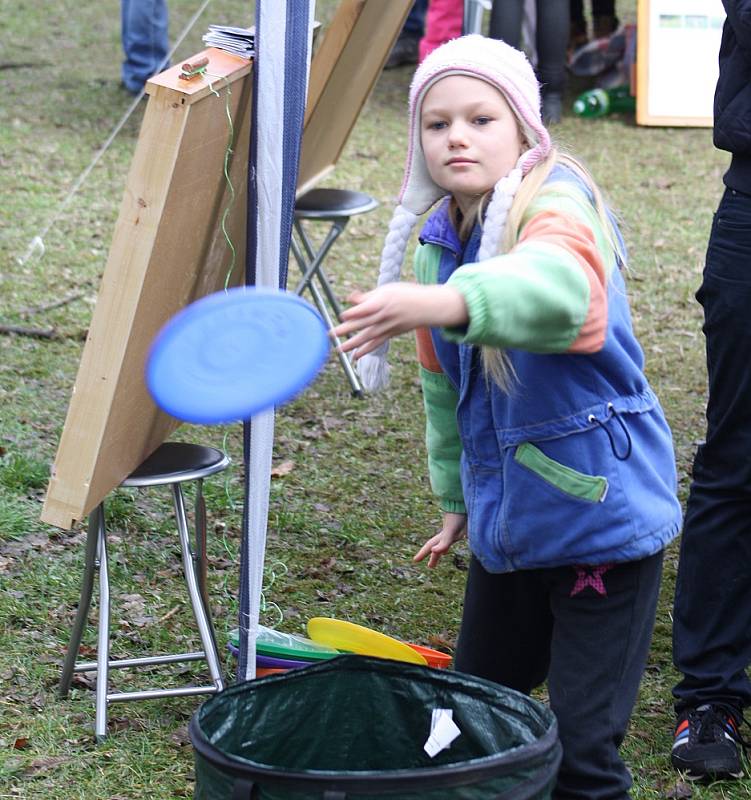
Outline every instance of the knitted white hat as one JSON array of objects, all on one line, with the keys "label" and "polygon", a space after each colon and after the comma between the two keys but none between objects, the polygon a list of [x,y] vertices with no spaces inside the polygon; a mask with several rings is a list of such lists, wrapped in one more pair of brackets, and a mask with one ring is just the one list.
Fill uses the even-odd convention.
[{"label": "knitted white hat", "polygon": [[[417,219],[446,194],[446,190],[437,185],[430,176],[421,146],[420,121],[422,103],[427,92],[438,80],[451,75],[465,75],[483,80],[500,90],[519,119],[523,121],[533,139],[513,169],[496,184],[487,211],[477,260],[481,260],[497,254],[509,208],[524,175],[550,152],[551,140],[541,118],[539,85],[532,67],[524,54],[502,41],[472,34],[449,41],[429,54],[416,71],[411,85],[409,99],[409,142],[404,179],[396,208],[389,227],[381,257],[378,285],[398,280],[408,240]],[[386,361],[387,343],[358,360],[358,370],[365,388],[372,391],[382,388],[388,383],[389,369]]]}]

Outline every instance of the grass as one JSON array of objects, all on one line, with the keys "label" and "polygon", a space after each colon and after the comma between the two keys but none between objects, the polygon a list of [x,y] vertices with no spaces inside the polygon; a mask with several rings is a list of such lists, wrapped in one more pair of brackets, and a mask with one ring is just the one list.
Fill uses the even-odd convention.
[{"label": "grass", "polygon": [[[55,340],[0,335],[0,797],[149,798],[188,797],[192,792],[192,751],[184,730],[196,701],[174,700],[113,706],[110,738],[98,748],[92,743],[93,694],[90,680],[77,680],[67,701],[57,699],[56,685],[79,592],[84,530],[59,531],[38,522],[48,471],[54,457],[142,114],[139,109],[46,236],[45,257],[20,265],[18,259],[59,210],[63,198],[131,101],[118,85],[120,51],[116,4],[0,0],[4,101],[0,109],[0,186],[5,202],[0,244],[0,316],[4,323],[56,330]],[[322,615],[346,618],[410,640],[451,648],[457,634],[467,556],[462,547],[435,572],[413,565],[410,557],[439,521],[425,475],[421,407],[411,342],[406,337],[393,345],[394,384],[386,394],[355,402],[333,358],[311,389],[279,413],[273,463],[291,463],[289,471],[271,482],[264,622],[301,632],[308,617]],[[635,324],[646,354],[648,374],[662,400],[675,435],[681,496],[685,500],[692,455],[703,430],[705,379],[700,309],[694,300],[713,210],[719,197],[726,156],[712,149],[710,131],[638,128],[628,116],[583,121],[568,114],[554,134],[586,161],[620,214],[630,255],[629,287]],[[108,501],[115,598],[112,618],[122,622],[113,647],[116,654],[138,655],[148,649],[195,643],[186,609],[167,494],[120,491]],[[327,261],[339,293],[374,282],[380,243],[402,176],[407,68],[383,74],[328,185],[365,190],[382,203],[375,212],[353,220]],[[678,550],[670,548],[650,661],[624,752],[635,776],[635,798],[687,796],[667,762],[672,722],[671,698],[670,609]],[[241,483],[237,467],[206,482],[210,518],[211,596],[221,642],[236,624]],[[201,50],[200,35],[209,21],[245,24],[251,12],[241,0],[216,0],[177,53],[177,59]],[[236,464],[242,460],[239,428],[213,429],[184,426],[177,437],[226,448]],[[746,781],[693,788],[694,798],[746,798],[751,792]],[[170,2],[172,34],[179,32],[198,4],[190,0]],[[336,1],[320,0],[317,16],[326,23]],[[618,3],[622,18],[634,20],[635,1]],[[120,675],[122,686],[134,685],[136,679]]]}]

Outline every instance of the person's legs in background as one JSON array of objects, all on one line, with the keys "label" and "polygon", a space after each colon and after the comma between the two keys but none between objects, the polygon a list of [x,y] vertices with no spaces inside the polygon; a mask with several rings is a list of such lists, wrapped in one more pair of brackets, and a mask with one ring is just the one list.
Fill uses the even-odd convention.
[{"label": "person's legs in background", "polygon": [[584,0],[570,0],[570,21],[568,50],[572,52],[585,44],[589,41],[587,22],[584,13]]},{"label": "person's legs in background", "polygon": [[463,0],[429,0],[425,25],[425,34],[419,43],[419,62],[423,61],[425,57],[437,47],[446,42],[461,35],[463,23],[464,5]]},{"label": "person's legs in background", "polygon": [[537,72],[542,88],[542,111],[545,124],[554,124],[561,121],[563,104],[563,94],[566,82],[566,56],[567,40],[565,32],[568,30],[569,10],[568,0],[537,0],[536,44],[537,54]]},{"label": "person's legs in background", "polygon": [[385,64],[383,69],[389,69],[408,64],[418,64],[420,41],[425,32],[425,26],[428,4],[428,0],[415,0],[398,37]]},{"label": "person's legs in background", "polygon": [[[538,0],[537,7],[536,33],[537,73],[541,84],[543,121],[547,124],[554,124],[560,122],[562,115],[563,95],[566,79],[565,65],[566,61],[567,35],[569,24],[569,11],[568,0],[547,0],[543,3]],[[493,38],[501,39],[516,48],[520,48],[524,0],[495,0],[491,11],[489,35]]]},{"label": "person's legs in background", "polygon": [[673,641],[674,664],[684,677],[673,689],[678,720],[672,754],[672,764],[694,778],[738,776],[742,771],[739,757],[737,727],[742,719],[742,709],[751,703],[751,686],[745,670],[751,662],[751,629],[748,624],[751,611],[751,369],[751,329],[748,322],[751,305],[751,197],[726,188],[712,225],[701,288],[696,295],[703,308],[709,388],[706,440],[697,450],[681,545],[674,606]]},{"label": "person's legs in background", "polygon": [[148,78],[167,67],[168,43],[168,12],[166,0],[121,0],[121,39],[125,58],[122,65],[122,83],[131,94],[139,94]]},{"label": "person's legs in background", "polygon": [[619,22],[615,12],[615,0],[592,0],[593,32],[593,38],[597,39],[608,37],[619,28]]},{"label": "person's legs in background", "polygon": [[508,44],[518,49],[521,45],[521,35],[524,4],[522,0],[494,0],[491,10],[489,32],[490,37],[503,40]]}]

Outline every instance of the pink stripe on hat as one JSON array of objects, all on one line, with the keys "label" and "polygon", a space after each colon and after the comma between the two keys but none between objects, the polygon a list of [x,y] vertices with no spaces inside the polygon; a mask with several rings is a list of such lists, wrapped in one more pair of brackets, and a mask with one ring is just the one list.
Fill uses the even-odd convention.
[{"label": "pink stripe on hat", "polygon": [[437,81],[450,75],[466,75],[483,80],[499,89],[503,93],[512,109],[536,135],[537,139],[523,156],[520,166],[524,175],[549,153],[551,148],[550,136],[541,119],[540,92],[539,85],[531,65],[524,54],[502,41],[473,34],[452,40],[433,51],[418,68],[411,84],[409,102],[410,109],[409,122],[410,132],[404,179],[399,197],[401,205],[415,213],[422,214],[447,193],[433,181],[428,172],[421,147],[419,121],[422,102],[429,88]]}]

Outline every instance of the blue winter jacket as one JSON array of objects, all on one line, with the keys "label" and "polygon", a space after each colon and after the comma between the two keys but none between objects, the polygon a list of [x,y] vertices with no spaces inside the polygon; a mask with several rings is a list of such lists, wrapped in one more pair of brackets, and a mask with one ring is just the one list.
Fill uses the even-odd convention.
[{"label": "blue winter jacket", "polygon": [[[576,353],[564,351],[539,352],[515,347],[506,349],[515,374],[508,392],[500,389],[483,371],[479,345],[515,335],[490,331],[473,332],[474,323],[461,330],[430,329],[430,339],[438,364],[421,370],[426,407],[430,476],[445,511],[467,511],[470,548],[488,571],[496,572],[574,564],[598,564],[640,559],[659,551],[680,532],[681,512],[676,495],[676,473],[671,434],[662,409],[643,372],[643,354],[633,332],[621,269],[616,265],[602,289],[607,295],[607,322],[603,324],[603,341],[596,352]],[[418,280],[455,284],[465,295],[471,318],[475,307],[475,281],[460,268],[475,262],[481,231],[477,226],[463,247],[448,216],[448,204],[444,202],[423,227],[415,263]],[[551,235],[543,242],[528,241],[515,252],[494,258],[501,281],[510,264],[522,279],[508,278],[518,295],[536,290],[524,288],[525,270],[536,271],[533,283],[544,282],[547,268],[541,261],[567,257]],[[591,198],[580,180],[558,166],[549,180],[568,182],[569,196],[560,225],[594,227]],[[502,318],[514,316],[514,297],[504,298],[509,310]],[[525,225],[534,221],[538,211],[532,206]],[[602,230],[590,236],[602,243]]]}]

